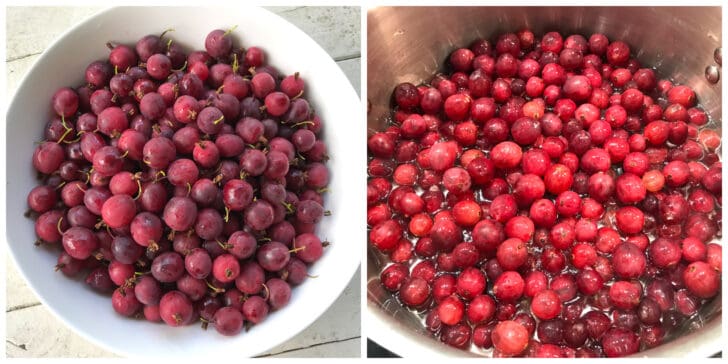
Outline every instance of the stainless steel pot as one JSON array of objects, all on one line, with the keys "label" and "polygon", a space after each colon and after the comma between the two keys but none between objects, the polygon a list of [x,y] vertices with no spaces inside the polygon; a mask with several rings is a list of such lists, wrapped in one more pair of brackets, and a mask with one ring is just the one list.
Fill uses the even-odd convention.
[{"label": "stainless steel pot", "polygon": [[[713,78],[720,63],[721,31],[721,9],[716,7],[421,7],[380,7],[368,11],[368,128],[381,131],[386,125],[392,89],[400,82],[422,83],[428,81],[441,67],[450,52],[455,48],[468,45],[477,38],[492,39],[494,35],[527,27],[539,35],[554,29],[564,33],[579,33],[588,36],[595,32],[602,32],[612,39],[626,40],[641,62],[658,68],[658,75],[670,75],[674,81],[691,86],[695,90],[702,105],[719,128],[721,123],[721,80],[714,83],[706,81],[706,72]],[[379,283],[379,274],[387,259],[370,248],[368,252],[367,289],[368,298],[367,317],[368,336],[386,348],[404,357],[463,356],[489,355],[486,351],[461,351],[440,343],[425,330],[420,317],[399,305]],[[656,348],[640,353],[636,356],[664,357],[689,356],[706,357],[721,351],[721,298],[717,297],[702,308],[699,316],[687,324],[674,339]]]}]

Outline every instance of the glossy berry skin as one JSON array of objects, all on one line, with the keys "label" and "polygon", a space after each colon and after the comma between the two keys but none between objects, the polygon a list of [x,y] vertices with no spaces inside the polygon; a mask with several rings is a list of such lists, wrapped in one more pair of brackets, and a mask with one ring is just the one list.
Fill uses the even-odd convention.
[{"label": "glossy berry skin", "polygon": [[219,281],[225,283],[234,281],[240,273],[240,267],[237,258],[236,258],[230,254],[224,254],[215,258],[214,262],[213,260],[212,271],[213,277]]},{"label": "glossy berry skin", "polygon": [[395,292],[399,290],[405,280],[409,275],[409,271],[405,266],[401,264],[396,263],[389,266],[383,270],[380,276],[380,280],[386,289],[390,290]]},{"label": "glossy berry skin", "polygon": [[102,218],[107,225],[112,228],[120,228],[129,225],[132,221],[136,214],[136,206],[134,201],[131,196],[122,194],[113,196],[106,200],[102,208]]},{"label": "glossy berry skin", "polygon": [[617,178],[616,183],[616,191],[617,197],[623,204],[632,204],[640,201],[644,199],[646,195],[646,189],[641,179],[634,174],[626,173]]},{"label": "glossy berry skin", "polygon": [[28,194],[27,201],[28,205],[32,210],[36,212],[43,213],[51,209],[56,203],[58,199],[58,195],[52,187],[48,186],[37,186]]},{"label": "glossy berry skin", "polygon": [[133,290],[123,290],[120,288],[115,290],[112,296],[112,305],[115,311],[119,314],[123,316],[131,316],[135,314],[140,309],[142,305],[137,299],[135,295]]},{"label": "glossy berry skin", "polygon": [[536,294],[533,298],[531,309],[534,315],[540,319],[545,320],[555,318],[561,311],[562,303],[558,296],[554,291],[549,290],[545,290]]},{"label": "glossy berry skin", "polygon": [[223,201],[228,209],[235,211],[241,211],[247,207],[252,202],[253,196],[253,190],[251,185],[243,180],[235,179],[229,181],[224,185],[223,192]]},{"label": "glossy berry skin", "polygon": [[449,325],[454,325],[458,323],[462,318],[464,314],[464,305],[460,299],[455,296],[450,296],[441,301],[437,308],[437,311],[443,323]]},{"label": "glossy berry skin", "polygon": [[610,300],[615,307],[625,310],[628,310],[636,307],[639,303],[639,298],[643,292],[641,286],[637,283],[629,281],[618,281],[613,283],[609,290],[609,294]]},{"label": "glossy berry skin", "polygon": [[702,298],[709,298],[717,294],[720,286],[720,279],[719,272],[717,271],[707,263],[698,261],[688,265],[683,274],[683,279],[688,290],[695,295]]},{"label": "glossy berry skin", "polygon": [[506,355],[511,356],[517,355],[523,352],[528,345],[528,331],[521,325],[513,321],[502,321],[496,325],[491,334],[493,344],[496,349]]},{"label": "glossy berry skin", "polygon": [[78,109],[79,103],[79,99],[78,95],[74,90],[70,88],[65,87],[56,91],[51,99],[51,103],[54,110],[58,115],[68,118],[75,114]]},{"label": "glossy berry skin", "polygon": [[177,281],[184,273],[184,265],[183,258],[178,253],[172,252],[165,252],[155,258],[152,263],[151,271],[154,278],[163,283],[168,283]]},{"label": "glossy berry skin", "polygon": [[189,229],[193,226],[195,220],[195,216],[197,212],[197,207],[191,199],[184,197],[172,197],[165,207],[163,217],[164,215],[164,221],[171,229],[178,231],[185,231]]},{"label": "glossy berry skin", "polygon": [[295,237],[293,244],[293,248],[298,250],[296,253],[296,257],[307,263],[313,263],[322,257],[323,253],[323,245],[320,239],[316,235],[309,233],[305,233]]},{"label": "glossy berry skin", "polygon": [[223,30],[218,29],[214,30],[207,35],[205,39],[205,48],[207,52],[211,57],[218,58],[222,57],[226,55],[231,51],[232,47],[232,42],[228,33]]},{"label": "glossy berry skin", "polygon": [[49,174],[57,170],[60,166],[64,159],[63,150],[61,146],[53,142],[44,142],[35,149],[32,159],[32,163],[36,170],[42,173]]},{"label": "glossy berry skin", "polygon": [[629,355],[637,352],[639,348],[639,340],[636,333],[621,329],[613,329],[604,334],[601,340],[605,355],[609,357],[620,357]]},{"label": "glossy berry skin", "polygon": [[185,257],[185,268],[188,273],[193,277],[199,279],[205,279],[209,275],[212,270],[212,261],[209,254],[204,249],[196,248],[188,252]]},{"label": "glossy berry skin", "polygon": [[430,296],[430,288],[427,282],[423,278],[414,277],[404,282],[399,291],[400,298],[405,305],[416,308],[422,306]]},{"label": "glossy berry skin", "polygon": [[573,174],[569,168],[560,164],[554,164],[545,171],[544,182],[546,190],[552,194],[557,195],[570,189],[573,183]]},{"label": "glossy berry skin", "polygon": [[512,271],[505,271],[495,281],[493,289],[493,294],[498,300],[508,302],[517,300],[523,295],[525,287],[524,280],[519,273]]},{"label": "glossy berry skin", "polygon": [[187,296],[178,291],[170,291],[162,296],[159,306],[160,316],[165,323],[170,326],[179,326],[187,324],[193,313],[193,308],[191,303]]},{"label": "glossy berry skin", "polygon": [[161,137],[157,137],[149,140],[143,147],[143,161],[151,167],[153,168],[162,169],[167,167],[175,158],[175,147],[173,142],[169,139]]},{"label": "glossy berry skin", "polygon": [[252,296],[243,303],[242,312],[245,319],[246,320],[255,324],[262,323],[268,315],[269,309],[267,303],[265,303],[264,299],[259,296]]},{"label": "glossy berry skin", "polygon": [[486,286],[486,279],[484,274],[479,269],[471,267],[472,268],[467,268],[459,275],[457,285],[457,291],[460,296],[467,300],[471,300],[476,296],[483,292]]},{"label": "glossy berry skin", "polygon": [[230,307],[222,307],[215,314],[212,321],[213,321],[216,329],[220,334],[227,336],[233,336],[238,334],[243,329],[243,315],[240,311]]},{"label": "glossy berry skin", "polygon": [[273,272],[283,269],[290,260],[290,253],[285,245],[279,242],[272,241],[260,247],[256,253],[256,258],[259,263],[265,270]]},{"label": "glossy berry skin", "polygon": [[291,289],[289,284],[282,280],[277,278],[273,278],[266,281],[266,286],[269,288],[270,292],[269,302],[272,309],[281,309],[289,303],[291,296]]},{"label": "glossy berry skin", "polygon": [[491,157],[496,167],[504,169],[507,168],[512,168],[516,166],[520,163],[522,156],[522,151],[521,147],[516,144],[512,142],[502,142],[494,147],[491,153]]},{"label": "glossy berry skin", "polygon": [[496,306],[496,302],[488,295],[477,295],[468,305],[466,313],[468,321],[472,324],[484,323],[490,321],[495,314]]},{"label": "glossy berry skin", "polygon": [[63,237],[62,241],[64,250],[73,258],[81,260],[88,258],[97,248],[99,244],[98,238],[89,229],[81,227],[71,227],[63,233]]},{"label": "glossy berry skin", "polygon": [[393,249],[398,240],[398,236],[402,233],[402,228],[394,220],[387,220],[374,227],[370,232],[369,236],[370,240],[374,246],[383,251],[387,251]]}]

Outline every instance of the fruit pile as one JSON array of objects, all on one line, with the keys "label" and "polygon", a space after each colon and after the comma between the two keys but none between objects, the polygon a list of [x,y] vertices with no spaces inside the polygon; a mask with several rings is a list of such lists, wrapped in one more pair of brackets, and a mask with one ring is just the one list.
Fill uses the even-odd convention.
[{"label": "fruit pile", "polygon": [[662,344],[684,321],[694,318],[705,301],[720,295],[721,273],[721,185],[720,136],[691,88],[658,76],[657,70],[641,65],[626,42],[610,40],[603,34],[563,36],[553,31],[538,38],[529,30],[501,35],[493,42],[482,38],[449,54],[448,74],[438,74],[427,84],[401,83],[393,91],[392,123],[385,130],[371,134],[368,140],[368,220],[370,245],[392,260],[381,272],[381,283],[401,304],[421,315],[425,326],[443,342],[456,347],[501,357],[566,357],[625,356]]},{"label": "fruit pile", "polygon": [[32,189],[27,198],[39,244],[62,245],[56,269],[69,277],[85,274],[85,282],[97,292],[112,293],[111,304],[123,316],[143,315],[148,321],[162,321],[173,327],[201,321],[213,325],[222,335],[233,335],[264,320],[270,312],[288,305],[292,288],[306,280],[308,266],[320,259],[327,244],[315,235],[316,224],[326,215],[323,194],[329,181],[326,144],[321,140],[323,124],[304,97],[304,80],[297,74],[281,77],[276,69],[268,64],[261,47],[234,48],[231,31],[215,30],[207,34],[203,50],[189,52],[164,34],[144,36],[133,47],[111,43],[108,59],[91,63],[85,70],[85,85],[75,88],[62,87],[51,97],[53,116],[45,128],[45,140],[36,147],[31,164],[41,174],[42,184]]}]

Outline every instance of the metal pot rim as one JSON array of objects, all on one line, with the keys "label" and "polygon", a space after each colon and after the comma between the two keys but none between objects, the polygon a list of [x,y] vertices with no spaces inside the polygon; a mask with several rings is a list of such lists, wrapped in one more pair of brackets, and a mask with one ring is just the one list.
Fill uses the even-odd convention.
[{"label": "metal pot rim", "polygon": [[[384,311],[374,302],[367,298],[367,337],[381,346],[402,357],[483,357],[472,352],[456,349],[419,333],[412,331]],[[707,358],[723,350],[722,339],[722,313],[712,319],[701,329],[654,348],[637,353],[632,357],[656,357],[660,358],[681,357]]]}]

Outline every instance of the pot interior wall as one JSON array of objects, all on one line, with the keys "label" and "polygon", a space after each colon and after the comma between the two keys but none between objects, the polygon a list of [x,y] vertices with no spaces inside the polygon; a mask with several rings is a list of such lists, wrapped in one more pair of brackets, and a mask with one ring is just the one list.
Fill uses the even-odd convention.
[{"label": "pot interior wall", "polygon": [[390,7],[371,9],[368,14],[368,94],[370,105],[368,126],[373,129],[381,129],[390,104],[391,90],[399,82],[411,82],[417,84],[428,81],[442,66],[450,52],[479,38],[493,39],[495,35],[509,31],[513,32],[528,27],[538,35],[558,29],[562,34],[579,33],[586,37],[595,32],[602,32],[611,39],[621,39],[630,44],[632,51],[643,64],[658,67],[660,75],[672,75],[674,81],[694,87],[705,110],[715,119],[720,119],[721,106],[720,99],[721,82],[710,84],[705,80],[704,73],[706,67],[715,63],[713,53],[721,44],[721,9],[716,7],[502,7]]}]

